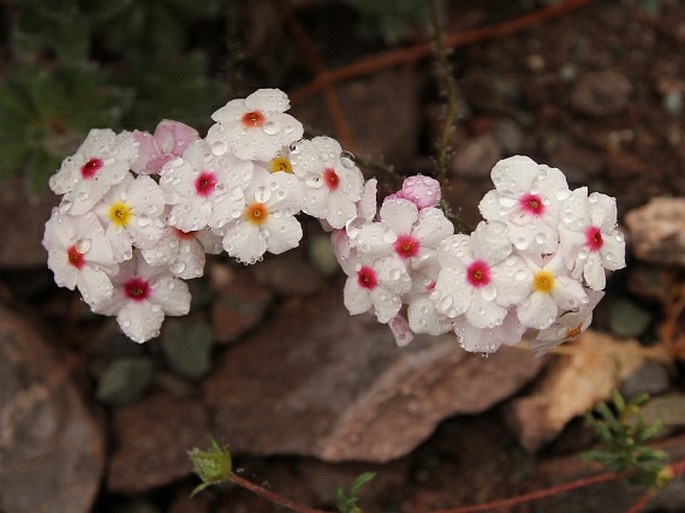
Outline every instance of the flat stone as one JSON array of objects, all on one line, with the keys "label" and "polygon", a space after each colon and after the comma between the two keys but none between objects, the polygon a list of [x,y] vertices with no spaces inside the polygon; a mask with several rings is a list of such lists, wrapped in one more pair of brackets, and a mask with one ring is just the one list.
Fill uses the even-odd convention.
[{"label": "flat stone", "polygon": [[555,438],[570,420],[590,409],[597,403],[608,398],[611,391],[644,364],[644,358],[638,350],[639,344],[633,340],[619,341],[610,336],[588,330],[570,347],[574,351],[570,354],[560,355],[547,372],[528,395],[513,400],[508,407],[508,422],[513,426],[522,447],[530,452],[534,452]]},{"label": "flat stone", "polygon": [[632,210],[626,214],[625,219],[632,251],[636,257],[643,260],[663,264],[677,264],[685,267],[685,198],[658,197],[651,200],[645,206]]},{"label": "flat stone", "polygon": [[489,177],[492,167],[503,157],[502,151],[498,142],[492,134],[486,134],[466,140],[458,146],[454,156],[452,169],[455,175],[464,177],[475,178],[485,178]]},{"label": "flat stone", "polygon": [[528,352],[509,348],[487,358],[466,353],[459,348],[454,336],[419,338],[406,349],[398,349],[388,328],[366,315],[350,317],[342,302],[341,287],[311,298],[291,300],[280,309],[270,325],[225,353],[206,382],[206,401],[214,413],[214,422],[236,453],[256,455],[291,454],[313,456],[326,461],[360,461],[383,463],[407,454],[430,435],[441,420],[448,416],[481,412],[513,394],[537,374],[544,362]]},{"label": "flat stone", "polygon": [[32,195],[28,192],[24,181],[21,177],[0,183],[0,231],[4,240],[0,246],[0,268],[13,268],[45,266],[47,262],[47,253],[41,244],[45,225],[50,216],[51,209],[59,203],[59,198],[49,191],[40,197]]},{"label": "flat stone", "polygon": [[29,324],[8,311],[0,307],[0,510],[4,513],[51,513],[55,512],[86,513],[90,511],[99,487],[104,465],[104,441],[100,428],[85,405],[78,390],[69,380],[69,367],[54,356],[51,349]]},{"label": "flat stone", "polygon": [[114,410],[112,423],[115,442],[115,449],[111,457],[107,479],[107,488],[112,492],[128,494],[137,494],[153,488],[166,485],[177,479],[187,476],[192,472],[192,464],[186,452],[194,447],[207,445],[211,436],[208,415],[198,397],[178,398],[158,393],[150,396],[137,403]]}]

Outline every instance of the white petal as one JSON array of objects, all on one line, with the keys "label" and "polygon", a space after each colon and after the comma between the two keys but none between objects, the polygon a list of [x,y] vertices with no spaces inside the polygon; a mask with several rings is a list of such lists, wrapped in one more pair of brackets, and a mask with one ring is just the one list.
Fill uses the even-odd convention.
[{"label": "white petal", "polygon": [[267,247],[266,241],[258,228],[248,222],[240,221],[230,226],[227,230],[223,239],[223,245],[228,254],[243,263],[250,265],[261,259]]},{"label": "white petal", "polygon": [[387,226],[399,235],[411,233],[412,227],[418,218],[418,209],[414,203],[408,200],[402,199],[386,199],[383,203],[380,210],[380,218],[382,223]]},{"label": "white petal", "polygon": [[164,318],[164,314],[160,308],[147,301],[135,302],[129,301],[119,313],[117,316],[117,321],[124,334],[136,342],[141,343],[145,342],[158,335]]},{"label": "white petal", "polygon": [[558,308],[556,303],[550,294],[539,292],[534,292],[521,303],[517,309],[517,315],[520,322],[525,326],[537,329],[545,329],[557,320]]},{"label": "white petal", "polygon": [[357,275],[348,277],[344,287],[344,304],[352,316],[355,315],[367,312],[373,305],[368,289],[359,286]]},{"label": "white petal", "polygon": [[268,251],[274,254],[279,254],[298,246],[303,234],[302,227],[296,218],[292,216],[286,216],[278,218],[271,216],[263,228],[263,232],[266,243],[266,247]]}]

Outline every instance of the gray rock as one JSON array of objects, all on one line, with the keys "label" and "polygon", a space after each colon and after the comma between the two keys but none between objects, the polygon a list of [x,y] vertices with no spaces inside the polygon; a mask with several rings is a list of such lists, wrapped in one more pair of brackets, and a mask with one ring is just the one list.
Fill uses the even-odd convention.
[{"label": "gray rock", "polygon": [[397,348],[388,328],[366,315],[351,317],[343,306],[340,291],[336,289],[304,301],[296,298],[283,306],[270,326],[225,353],[205,383],[207,404],[214,413],[214,423],[230,442],[233,452],[256,455],[295,454],[314,456],[326,461],[362,461],[383,463],[407,454],[431,434],[438,422],[450,415],[481,412],[512,394],[536,375],[544,363],[529,352],[506,348],[488,358],[466,353],[459,348],[454,336],[419,338],[406,349]]},{"label": "gray rock", "polygon": [[160,342],[166,360],[172,371],[181,376],[193,379],[199,379],[209,371],[211,364],[211,351],[213,343],[213,336],[211,327],[205,323],[193,323],[181,320],[169,320],[165,326]]},{"label": "gray rock", "polygon": [[154,376],[154,366],[152,360],[145,356],[134,356],[130,357],[123,357],[113,360],[103,373],[98,384],[97,395],[98,399],[106,404],[121,405],[133,402],[140,398],[146,391]]},{"label": "gray rock", "polygon": [[610,329],[612,333],[620,337],[629,338],[637,338],[646,332],[651,322],[651,316],[650,312],[642,308],[633,302],[627,299],[620,299],[610,304],[609,317]]},{"label": "gray rock", "polygon": [[664,393],[670,388],[670,381],[667,369],[659,363],[654,361],[648,361],[621,384],[620,390],[623,397],[629,399],[642,393],[646,393],[653,395]]},{"label": "gray rock", "polygon": [[80,393],[69,380],[69,367],[55,358],[50,348],[29,325],[4,309],[0,309],[0,508],[3,513],[51,513],[55,512],[86,513],[90,511],[98,489],[104,465],[104,440],[100,429],[81,399]]},{"label": "gray rock", "polygon": [[580,113],[595,117],[603,117],[617,114],[621,112],[627,107],[633,88],[629,80],[623,75],[611,70],[587,73],[579,80],[572,94],[571,103],[574,109]]}]

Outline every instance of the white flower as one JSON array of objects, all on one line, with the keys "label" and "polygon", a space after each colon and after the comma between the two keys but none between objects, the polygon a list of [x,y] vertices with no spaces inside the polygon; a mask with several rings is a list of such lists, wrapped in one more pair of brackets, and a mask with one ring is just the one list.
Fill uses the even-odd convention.
[{"label": "white flower", "polygon": [[459,234],[446,239],[439,247],[438,256],[442,268],[438,276],[431,298],[435,303],[438,311],[452,318],[465,314],[466,320],[477,328],[492,328],[501,324],[507,313],[508,307],[527,296],[529,279],[532,275],[521,258],[512,254],[512,246],[506,235],[507,226],[499,222],[481,222],[471,236]]},{"label": "white flower", "polygon": [[606,269],[613,271],[625,267],[625,242],[623,234],[617,229],[617,211],[615,199],[600,193],[593,193],[589,195],[586,186],[573,191],[570,197],[564,202],[560,214],[561,225],[560,229],[561,243],[567,264],[575,278],[584,280],[592,290],[602,290],[606,283]]},{"label": "white flower", "polygon": [[539,331],[535,339],[528,344],[530,348],[536,350],[536,356],[541,356],[550,352],[560,345],[571,340],[575,339],[587,329],[592,321],[594,309],[604,295],[604,291],[599,291],[587,290],[587,298],[576,311],[570,311],[561,315],[558,320],[549,327],[543,330]]},{"label": "white flower", "polygon": [[217,122],[208,130],[207,139],[214,153],[219,156],[229,153],[241,159],[268,161],[275,157],[282,148],[302,138],[304,128],[300,122],[284,112],[290,107],[287,95],[278,89],[260,89],[243,99],[237,99],[230,101],[223,107],[212,114],[212,119]]},{"label": "white flower", "polygon": [[316,137],[310,141],[305,140],[294,144],[290,152],[293,173],[303,181],[304,202],[303,212],[314,217],[327,221],[332,228],[339,229],[349,220],[357,215],[356,202],[361,199],[364,181],[361,171],[354,163],[351,156],[344,152],[337,141],[329,137]]},{"label": "white flower", "polygon": [[113,187],[94,208],[96,214],[106,228],[106,235],[112,245],[115,260],[119,262],[130,259],[133,245],[141,249],[148,249],[156,245],[162,235],[164,224],[161,218],[164,212],[164,196],[162,191],[155,181],[149,176],[141,175],[135,178],[131,174],[127,174],[123,181]]},{"label": "white flower", "polygon": [[165,229],[163,236],[155,247],[145,250],[141,250],[141,254],[151,266],[168,266],[171,273],[182,279],[190,279],[197,278],[203,275],[206,258],[204,254],[219,254],[222,250],[221,238],[208,228],[195,232],[185,232],[170,226]]},{"label": "white flower", "polygon": [[522,336],[526,329],[517,319],[513,310],[509,310],[503,320],[501,325],[488,328],[478,328],[467,321],[464,316],[457,317],[454,322],[454,330],[459,340],[461,347],[468,352],[491,353],[497,350],[503,345],[514,345],[520,342]]},{"label": "white flower", "polygon": [[560,202],[570,195],[565,176],[559,169],[537,164],[530,158],[522,156],[515,156],[499,161],[490,174],[496,189],[488,192],[480,202],[479,209],[484,218],[489,221],[499,220],[509,224],[509,238],[518,250],[550,254],[555,251],[558,243],[557,225]]},{"label": "white flower", "polygon": [[199,138],[199,134],[195,129],[177,121],[164,119],[157,126],[153,134],[136,130],[132,133],[139,144],[137,157],[131,165],[131,170],[139,174],[157,174],[166,163],[175,157],[181,156],[189,144]]},{"label": "white flower", "polygon": [[64,194],[62,211],[71,215],[81,215],[89,211],[108,191],[112,186],[120,182],[127,176],[132,162],[136,157],[138,144],[131,133],[125,132],[117,135],[111,129],[92,129],[75,154],[65,159],[57,173],[50,178],[49,183],[51,189],[57,194]]},{"label": "white flower", "polygon": [[112,248],[103,227],[92,212],[79,217],[73,217],[63,214],[55,207],[46,225],[42,244],[48,252],[48,267],[53,271],[56,285],[72,290],[77,286],[87,304],[92,306],[110,297],[113,291],[110,275],[117,273],[118,267],[114,260]]},{"label": "white flower", "polygon": [[399,312],[402,305],[400,296],[408,291],[411,286],[411,280],[403,263],[395,254],[383,258],[371,259],[360,258],[353,270],[349,273],[344,289],[344,303],[350,313],[354,315],[370,311],[372,307],[379,323],[389,323]]},{"label": "white flower", "polygon": [[120,265],[119,273],[113,278],[114,290],[111,298],[100,303],[93,309],[97,313],[112,316],[116,315],[119,326],[127,336],[138,343],[142,343],[158,335],[165,315],[178,316],[188,314],[191,298],[187,285],[181,280],[173,276],[166,267],[151,267],[136,250],[131,259]]},{"label": "white flower", "polygon": [[196,231],[208,226],[218,228],[241,215],[245,205],[244,190],[253,178],[253,163],[228,156],[217,156],[212,153],[204,140],[199,140],[190,144],[181,158],[170,161],[162,168],[160,184],[166,195],[166,202],[172,206],[167,220],[169,224],[185,232]]},{"label": "white flower", "polygon": [[285,173],[270,173],[257,167],[253,180],[245,192],[245,207],[238,218],[228,223],[224,228],[223,246],[229,255],[246,264],[252,264],[259,260],[267,250],[276,255],[298,246],[303,234],[301,225],[294,216],[299,212],[302,205],[302,194],[299,181],[295,176]]},{"label": "white flower", "polygon": [[569,276],[563,262],[563,255],[559,253],[552,257],[548,257],[546,262],[540,263],[525,257],[525,262],[532,273],[532,277],[529,282],[529,288],[530,294],[518,305],[517,312],[518,318],[523,325],[528,327],[542,330],[547,328],[557,321],[559,315],[567,311],[577,310],[588,299],[581,284]]}]

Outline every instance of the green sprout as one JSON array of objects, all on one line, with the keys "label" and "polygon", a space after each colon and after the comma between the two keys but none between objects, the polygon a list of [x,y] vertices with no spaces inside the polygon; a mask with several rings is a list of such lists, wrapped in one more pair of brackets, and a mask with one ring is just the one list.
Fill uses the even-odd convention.
[{"label": "green sprout", "polygon": [[203,450],[196,448],[191,449],[188,454],[193,464],[194,471],[200,478],[202,482],[192,491],[191,496],[195,495],[210,486],[222,483],[227,481],[232,472],[232,459],[227,445],[221,445],[212,438],[209,450]]},{"label": "green sprout", "polygon": [[336,504],[340,513],[362,513],[362,511],[357,504],[357,496],[362,486],[363,486],[375,478],[376,473],[372,472],[365,472],[358,476],[350,488],[348,495],[341,486],[338,487],[336,497]]},{"label": "green sprout", "polygon": [[649,398],[648,394],[639,394],[627,403],[617,391],[613,390],[611,394],[611,406],[603,402],[596,407],[595,414],[587,411],[586,418],[594,432],[603,444],[602,448],[584,452],[579,456],[584,461],[595,460],[615,472],[629,472],[631,482],[657,488],[663,487],[669,480],[668,468],[664,463],[668,455],[663,451],[652,449],[646,445],[663,427],[663,423],[659,421],[646,425],[639,409]]}]

